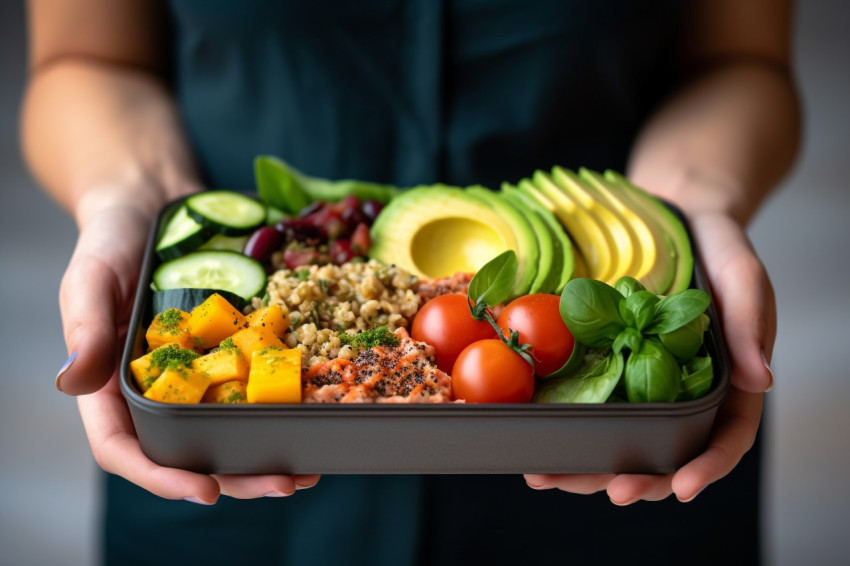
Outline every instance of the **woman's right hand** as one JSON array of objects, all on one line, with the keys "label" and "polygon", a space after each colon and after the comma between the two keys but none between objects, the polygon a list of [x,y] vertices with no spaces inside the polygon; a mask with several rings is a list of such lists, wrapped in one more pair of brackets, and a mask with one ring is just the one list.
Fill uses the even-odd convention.
[{"label": "woman's right hand", "polygon": [[310,487],[318,481],[318,476],[267,475],[263,476],[206,475],[157,465],[146,457],[140,447],[127,404],[119,388],[118,367],[137,285],[146,240],[150,227],[150,213],[127,201],[109,202],[116,192],[99,196],[104,206],[93,206],[97,211],[79,216],[80,232],[76,247],[60,285],[60,307],[66,343],[70,356],[56,380],[57,388],[70,395],[78,396],[78,405],[95,460],[105,471],[121,476],[161,497],[211,504],[222,494],[238,498],[290,495],[300,487]]}]

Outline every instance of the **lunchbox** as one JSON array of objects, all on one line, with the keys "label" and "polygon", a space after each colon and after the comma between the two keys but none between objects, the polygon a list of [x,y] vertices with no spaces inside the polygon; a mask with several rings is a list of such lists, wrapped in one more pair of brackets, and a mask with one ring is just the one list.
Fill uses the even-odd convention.
[{"label": "lunchbox", "polygon": [[[694,401],[670,403],[550,404],[379,404],[225,405],[213,404],[175,405],[148,400],[137,391],[129,370],[129,362],[145,353],[144,334],[152,318],[150,279],[159,262],[154,251],[157,233],[179,200],[162,209],[149,235],[120,370],[120,388],[127,402],[143,453],[159,465],[206,473],[245,474],[370,474],[659,473],[671,473],[705,450],[718,408],[730,388],[730,363],[714,303],[709,308],[710,326],[705,336],[705,346],[714,366],[714,386],[708,394]],[[700,259],[696,253],[692,286],[710,292]]]}]

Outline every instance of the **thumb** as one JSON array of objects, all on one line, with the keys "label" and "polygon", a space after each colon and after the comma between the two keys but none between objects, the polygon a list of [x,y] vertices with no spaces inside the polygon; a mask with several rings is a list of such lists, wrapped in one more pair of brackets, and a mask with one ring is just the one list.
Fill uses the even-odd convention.
[{"label": "thumb", "polygon": [[129,316],[139,272],[148,223],[142,215],[129,209],[111,209],[91,218],[82,229],[73,255],[61,282],[59,298],[64,334],[69,356],[57,375],[56,382],[57,389],[71,395],[87,394],[99,390],[116,371],[122,345],[120,339]]}]

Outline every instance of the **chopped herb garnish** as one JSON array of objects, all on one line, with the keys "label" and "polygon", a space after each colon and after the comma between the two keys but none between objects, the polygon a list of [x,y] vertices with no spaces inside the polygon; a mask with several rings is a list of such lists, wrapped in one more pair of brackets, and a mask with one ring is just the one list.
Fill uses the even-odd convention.
[{"label": "chopped herb garnish", "polygon": [[236,345],[233,342],[232,337],[228,337],[221,342],[219,346],[220,349],[237,349]]},{"label": "chopped herb garnish", "polygon": [[179,326],[183,319],[181,311],[175,308],[170,308],[157,315],[157,320],[163,333],[170,334],[174,334],[180,331]]},{"label": "chopped herb garnish", "polygon": [[193,350],[176,347],[170,347],[157,349],[152,353],[151,362],[151,367],[156,367],[163,370],[168,369],[178,369],[190,365],[195,358],[199,357],[199,354]]},{"label": "chopped herb garnish", "polygon": [[343,344],[364,349],[370,349],[377,346],[396,346],[400,343],[398,337],[385,326],[380,326],[355,334],[344,332],[338,335]]},{"label": "chopped herb garnish", "polygon": [[301,269],[296,271],[295,272],[295,276],[301,281],[306,281],[308,280],[310,275],[310,271],[307,269]]}]

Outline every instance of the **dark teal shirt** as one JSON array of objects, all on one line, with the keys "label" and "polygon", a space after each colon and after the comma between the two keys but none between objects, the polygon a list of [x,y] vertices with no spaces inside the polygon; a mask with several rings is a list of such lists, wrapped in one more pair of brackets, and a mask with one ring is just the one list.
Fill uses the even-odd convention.
[{"label": "dark teal shirt", "polygon": [[678,2],[671,0],[550,0],[460,0],[280,1],[172,0],[175,28],[174,83],[187,129],[209,184],[217,188],[252,189],[252,158],[260,153],[275,154],[308,173],[331,178],[360,178],[406,186],[437,181],[463,185],[478,183],[494,187],[555,165],[622,169],[635,134],[667,83],[671,36]]}]

